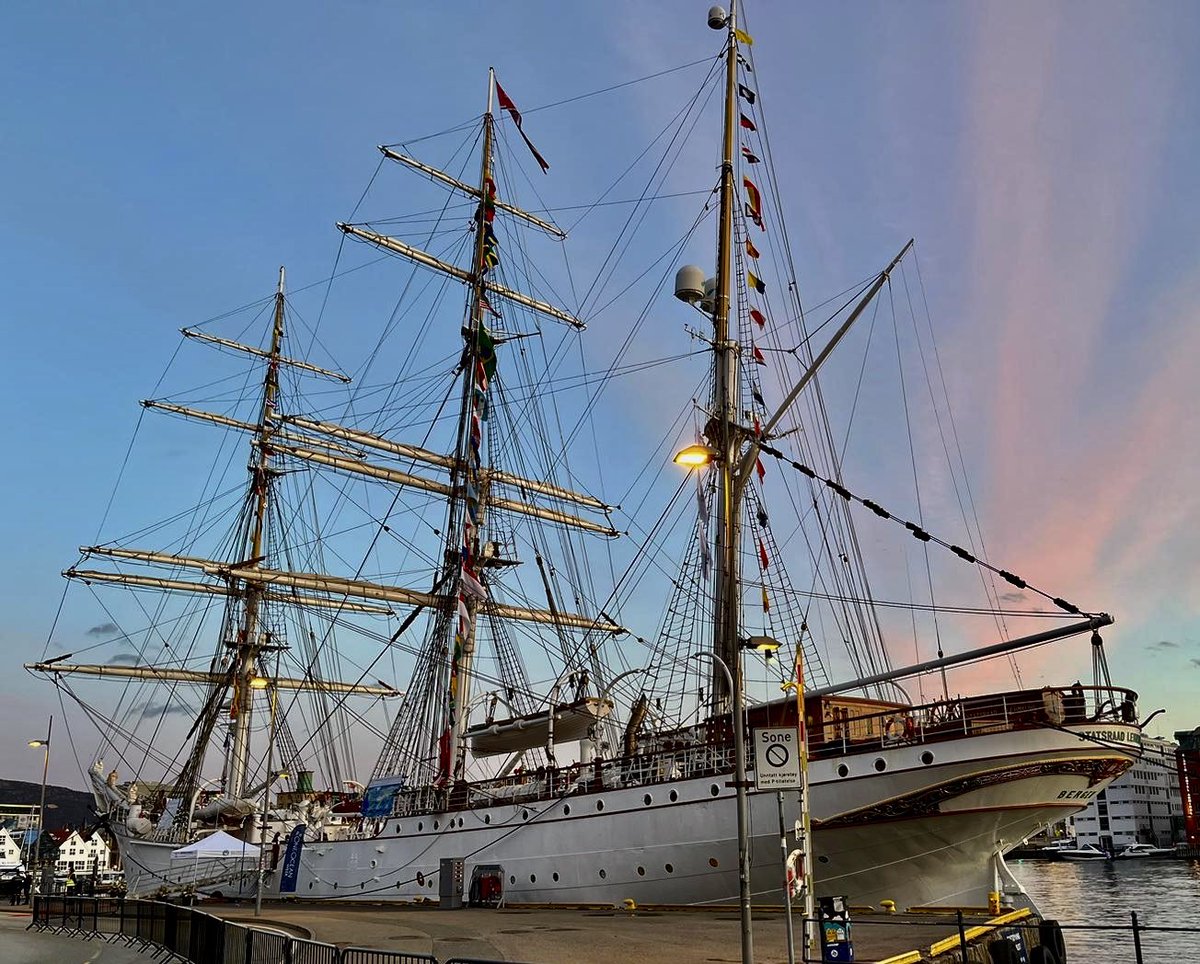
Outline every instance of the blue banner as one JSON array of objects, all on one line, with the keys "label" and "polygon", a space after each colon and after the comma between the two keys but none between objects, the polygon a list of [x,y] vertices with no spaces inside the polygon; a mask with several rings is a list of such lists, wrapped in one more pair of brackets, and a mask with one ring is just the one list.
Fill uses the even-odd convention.
[{"label": "blue banner", "polygon": [[393,776],[379,779],[370,783],[365,790],[361,806],[361,812],[364,817],[387,817],[391,815],[396,794],[404,787],[405,781],[404,776]]},{"label": "blue banner", "polygon": [[294,893],[296,889],[306,828],[303,823],[293,828],[289,835],[283,860],[282,872],[279,889],[281,893]]}]

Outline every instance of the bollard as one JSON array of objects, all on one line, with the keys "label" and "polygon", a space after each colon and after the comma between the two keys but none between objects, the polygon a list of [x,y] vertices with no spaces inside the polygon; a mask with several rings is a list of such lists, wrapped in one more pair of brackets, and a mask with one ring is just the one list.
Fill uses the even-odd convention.
[{"label": "bollard", "polygon": [[966,937],[963,914],[961,909],[956,911],[956,915],[962,959],[962,964],[969,964],[968,951],[968,945]]},{"label": "bollard", "polygon": [[1131,911],[1132,928],[1135,953],[1135,959],[1138,964],[1143,964],[1143,960],[1140,937],[1138,918],[1136,911]]}]

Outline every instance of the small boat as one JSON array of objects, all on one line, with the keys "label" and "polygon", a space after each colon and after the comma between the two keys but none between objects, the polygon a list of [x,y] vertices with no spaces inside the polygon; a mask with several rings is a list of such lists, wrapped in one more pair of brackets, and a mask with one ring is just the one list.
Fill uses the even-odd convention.
[{"label": "small boat", "polygon": [[1080,847],[1069,849],[1058,850],[1059,859],[1074,861],[1106,860],[1110,857],[1105,851],[1092,844],[1087,844]]},{"label": "small boat", "polygon": [[1112,860],[1121,860],[1174,857],[1175,853],[1174,848],[1164,848],[1144,843],[1130,844],[1112,856]]}]

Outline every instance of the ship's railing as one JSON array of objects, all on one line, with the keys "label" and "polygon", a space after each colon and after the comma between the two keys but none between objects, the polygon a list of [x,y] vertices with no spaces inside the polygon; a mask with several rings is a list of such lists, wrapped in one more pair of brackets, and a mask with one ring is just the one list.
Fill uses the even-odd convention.
[{"label": "ship's railing", "polygon": [[[1016,691],[938,701],[916,706],[893,705],[884,709],[854,714],[834,698],[820,701],[822,715],[835,711],[838,715],[809,722],[808,745],[812,758],[826,758],[913,744],[932,743],[969,736],[1036,728],[1136,722],[1136,693],[1121,687],[1073,687]],[[473,782],[452,788],[415,787],[397,794],[391,816],[398,817],[559,798],[577,793],[647,786],[666,782],[731,773],[734,767],[734,750],[729,730],[697,728],[679,732],[678,747],[562,767],[541,767],[516,772],[505,777]]]},{"label": "ship's railing", "polygon": [[962,697],[914,706],[896,706],[865,713],[853,713],[834,699],[821,701],[822,720],[809,722],[808,745],[812,757],[843,755],[909,744],[931,743],[968,736],[1035,728],[1095,724],[1136,723],[1136,693],[1125,688],[1076,686],[1006,692],[978,697]]}]

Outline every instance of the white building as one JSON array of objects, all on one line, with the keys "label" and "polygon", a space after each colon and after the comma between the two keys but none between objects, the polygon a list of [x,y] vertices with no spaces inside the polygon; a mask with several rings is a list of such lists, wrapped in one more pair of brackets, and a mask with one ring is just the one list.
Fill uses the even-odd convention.
[{"label": "white building", "polygon": [[90,874],[93,870],[101,872],[111,869],[115,866],[115,855],[102,835],[97,832],[90,832],[86,837],[76,829],[61,843],[55,867],[56,875],[63,876],[70,874]]},{"label": "white building", "polygon": [[21,865],[23,861],[21,847],[18,841],[14,839],[8,830],[0,827],[0,868],[7,868]]},{"label": "white building", "polygon": [[1173,846],[1172,818],[1182,815],[1182,804],[1175,757],[1176,743],[1161,738],[1143,737],[1143,756],[1133,768],[1098,794],[1088,806],[1073,818],[1078,845],[1094,844],[1110,851],[1117,851],[1133,843],[1145,843],[1161,846]]}]

